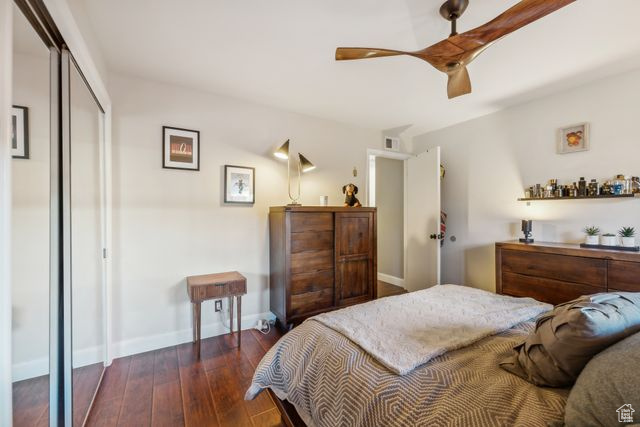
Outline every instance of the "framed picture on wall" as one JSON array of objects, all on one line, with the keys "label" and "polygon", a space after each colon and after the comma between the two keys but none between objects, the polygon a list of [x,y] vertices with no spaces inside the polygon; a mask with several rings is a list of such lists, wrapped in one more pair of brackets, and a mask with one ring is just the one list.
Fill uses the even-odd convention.
[{"label": "framed picture on wall", "polygon": [[255,168],[229,165],[225,165],[224,170],[225,179],[224,180],[224,202],[226,203],[255,204]]},{"label": "framed picture on wall", "polygon": [[579,123],[581,124],[572,125],[558,130],[558,148],[557,150],[558,154],[564,154],[584,151],[588,151],[590,148],[590,140],[589,123]]},{"label": "framed picture on wall", "polygon": [[200,150],[199,137],[199,131],[163,126],[163,168],[172,169],[181,169],[199,171]]},{"label": "framed picture on wall", "polygon": [[21,106],[13,106],[12,111],[12,148],[11,152],[13,158],[29,159],[29,144],[28,121],[28,108]]}]

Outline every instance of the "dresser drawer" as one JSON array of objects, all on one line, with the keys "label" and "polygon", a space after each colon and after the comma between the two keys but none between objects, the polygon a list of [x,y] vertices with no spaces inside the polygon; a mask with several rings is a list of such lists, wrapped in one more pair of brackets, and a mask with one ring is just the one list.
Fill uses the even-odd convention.
[{"label": "dresser drawer", "polygon": [[608,278],[608,290],[613,291],[640,292],[640,263],[621,261],[609,261]]},{"label": "dresser drawer", "polygon": [[530,297],[540,301],[546,302],[554,305],[573,300],[583,295],[587,295],[605,292],[605,287],[595,287],[587,285],[529,276],[506,272],[503,272],[502,279],[502,294],[520,297]]},{"label": "dresser drawer", "polygon": [[321,231],[319,232],[300,232],[291,234],[291,253],[296,253],[313,250],[333,250],[334,244],[334,231]]},{"label": "dresser drawer", "polygon": [[326,310],[332,308],[334,305],[334,289],[325,289],[319,291],[306,293],[297,295],[291,295],[291,316],[298,316],[322,310]]},{"label": "dresser drawer", "polygon": [[309,231],[332,231],[334,228],[333,213],[313,213],[299,212],[297,213],[291,213],[291,232],[293,233]]},{"label": "dresser drawer", "polygon": [[560,281],[594,286],[602,289],[606,288],[607,272],[606,260],[600,259],[549,254],[507,250],[502,250],[502,272],[515,273],[522,275],[532,276]]},{"label": "dresser drawer", "polygon": [[296,295],[309,292],[314,292],[326,289],[333,289],[334,285],[334,272],[333,269],[331,270],[314,273],[293,274],[291,277],[291,294]]},{"label": "dresser drawer", "polygon": [[333,250],[322,250],[320,251],[309,251],[291,254],[291,259],[290,270],[292,275],[299,273],[311,273],[321,271],[330,270],[334,268],[334,263]]}]

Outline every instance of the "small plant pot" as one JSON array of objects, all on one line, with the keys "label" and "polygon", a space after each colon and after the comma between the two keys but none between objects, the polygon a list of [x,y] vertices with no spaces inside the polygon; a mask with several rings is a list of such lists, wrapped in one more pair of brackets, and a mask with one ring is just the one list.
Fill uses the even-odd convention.
[{"label": "small plant pot", "polygon": [[622,237],[622,246],[625,247],[634,247],[636,246],[635,237]]},{"label": "small plant pot", "polygon": [[600,236],[594,235],[596,236],[587,235],[585,240],[585,244],[590,245],[598,245],[600,241]]},{"label": "small plant pot", "polygon": [[600,236],[600,244],[603,246],[616,246],[617,244],[617,240],[616,236]]}]

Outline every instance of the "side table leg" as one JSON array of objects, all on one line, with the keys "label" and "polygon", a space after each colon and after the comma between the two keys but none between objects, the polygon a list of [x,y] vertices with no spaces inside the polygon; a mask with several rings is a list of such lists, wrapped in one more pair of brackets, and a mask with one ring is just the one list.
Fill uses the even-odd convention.
[{"label": "side table leg", "polygon": [[228,299],[229,310],[230,316],[230,335],[234,334],[233,333],[233,296],[230,296]]},{"label": "side table leg", "polygon": [[237,302],[237,318],[238,338],[238,347],[242,346],[241,345],[241,298],[242,298],[239,294],[236,298]]},{"label": "side table leg", "polygon": [[196,307],[196,303],[192,303],[192,321],[193,343],[196,343],[197,339],[197,320]]},{"label": "side table leg", "polygon": [[201,301],[194,304],[195,327],[196,341],[196,350],[198,357],[200,357],[201,337]]}]

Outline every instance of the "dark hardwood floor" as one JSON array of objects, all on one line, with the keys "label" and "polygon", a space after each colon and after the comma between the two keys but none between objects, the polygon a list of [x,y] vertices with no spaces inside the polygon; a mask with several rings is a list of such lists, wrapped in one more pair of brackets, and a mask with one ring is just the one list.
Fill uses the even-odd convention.
[{"label": "dark hardwood floor", "polygon": [[388,296],[399,295],[408,292],[404,288],[391,284],[378,280],[377,286],[378,286],[377,293],[378,291],[378,298],[386,297]]},{"label": "dark hardwood floor", "polygon": [[252,329],[243,331],[241,350],[236,347],[235,336],[224,335],[203,340],[200,360],[196,355],[194,346],[190,343],[114,360],[113,364],[107,371],[88,421],[87,426],[283,426],[280,413],[268,393],[262,393],[252,401],[244,401],[244,395],[250,384],[256,366],[266,352],[282,335],[273,327],[268,336]]},{"label": "dark hardwood floor", "polygon": [[[49,375],[29,379],[13,383],[13,427],[49,426]],[[74,369],[73,373],[74,393],[74,425],[81,426],[88,411],[94,391],[102,373],[103,365],[100,363]]]},{"label": "dark hardwood floor", "polygon": [[[244,401],[244,394],[249,386],[256,366],[266,352],[283,334],[273,327],[268,336],[251,329],[242,332],[242,347],[238,351],[234,337],[224,335],[203,340],[200,360],[196,356],[193,345],[189,343],[114,360],[110,368],[105,372],[103,380],[87,422],[89,426],[283,426],[280,413],[268,393],[261,393],[254,401]],[[48,426],[48,376],[13,383],[14,427]],[[99,365],[93,365],[74,371],[74,394],[78,395],[74,411],[74,425],[81,425],[83,415],[90,403],[92,395],[84,389],[100,377]],[[406,289],[378,280],[378,298],[405,293]]]}]

